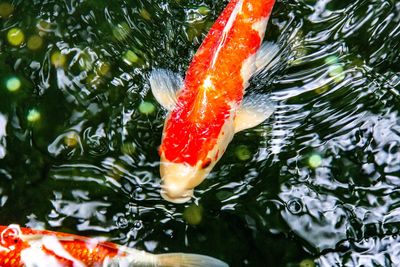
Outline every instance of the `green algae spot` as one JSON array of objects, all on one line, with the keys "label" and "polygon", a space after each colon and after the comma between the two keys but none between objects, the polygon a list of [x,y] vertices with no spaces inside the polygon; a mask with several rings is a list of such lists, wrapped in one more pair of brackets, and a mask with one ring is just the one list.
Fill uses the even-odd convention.
[{"label": "green algae spot", "polygon": [[301,261],[299,265],[301,267],[315,267],[315,264],[313,260],[309,259],[305,259]]},{"label": "green algae spot", "polygon": [[189,206],[184,210],[183,214],[183,218],[188,224],[193,225],[197,225],[201,223],[203,215],[203,208],[200,206],[194,205],[194,204]]},{"label": "green algae spot", "polygon": [[140,16],[145,19],[147,20],[151,20],[151,16],[150,14],[146,9],[142,8],[140,11]]},{"label": "green algae spot", "polygon": [[314,154],[310,156],[308,160],[308,163],[311,168],[315,169],[321,166],[322,162],[322,157],[318,154]]},{"label": "green algae spot", "polygon": [[10,16],[14,11],[14,6],[11,4],[6,2],[4,3],[0,3],[0,18],[6,18]]},{"label": "green algae spot", "polygon": [[56,68],[60,68],[64,66],[66,62],[66,56],[61,53],[60,51],[55,51],[57,52],[53,52],[53,54],[51,56],[51,62]]},{"label": "green algae spot", "polygon": [[136,152],[136,148],[137,148],[135,143],[131,142],[128,142],[124,143],[121,147],[121,152],[124,154],[133,156]]},{"label": "green algae spot", "polygon": [[102,76],[107,76],[110,72],[111,67],[109,63],[105,62],[100,62],[97,67],[97,73]]},{"label": "green algae spot", "polygon": [[339,62],[339,58],[336,56],[330,56],[324,59],[325,63],[326,64],[330,65],[337,64]]},{"label": "green algae spot", "polygon": [[345,75],[343,67],[339,64],[335,64],[329,67],[329,76],[331,77],[338,83],[344,80],[345,79]]},{"label": "green algae spot", "polygon": [[10,78],[6,81],[6,85],[7,89],[11,92],[15,92],[19,90],[21,86],[21,81],[16,77],[12,77]]},{"label": "green algae spot", "polygon": [[18,28],[13,28],[9,30],[7,34],[7,39],[10,44],[14,46],[19,46],[24,42],[25,38],[24,34],[22,30]]},{"label": "green algae spot", "polygon": [[205,15],[209,14],[211,10],[206,6],[201,6],[197,9],[199,13],[199,14],[204,15]]},{"label": "green algae spot", "polygon": [[325,84],[326,85],[323,85],[319,87],[316,89],[315,90],[316,93],[318,94],[322,94],[329,90],[329,86]]},{"label": "green algae spot", "polygon": [[137,63],[139,62],[139,58],[137,54],[131,50],[126,51],[123,57],[124,62],[129,65],[134,65],[132,64]]},{"label": "green algae spot", "polygon": [[123,23],[118,24],[114,27],[112,31],[113,35],[118,41],[122,41],[126,39],[129,35],[131,30],[129,26],[126,22],[121,22]]},{"label": "green algae spot", "polygon": [[32,110],[29,110],[27,117],[28,122],[33,123],[38,122],[40,120],[41,116],[40,112],[35,109],[30,109]]},{"label": "green algae spot", "polygon": [[71,148],[75,148],[78,145],[79,141],[79,136],[78,134],[74,132],[69,132],[64,138],[64,143],[67,147]]},{"label": "green algae spot", "polygon": [[240,160],[242,161],[246,161],[250,159],[251,159],[252,155],[250,151],[247,146],[243,145],[239,145],[241,146],[236,147],[235,152],[236,157]]},{"label": "green algae spot", "polygon": [[28,38],[27,45],[28,49],[33,50],[37,50],[41,48],[43,44],[43,38],[38,35],[34,35]]},{"label": "green algae spot", "polygon": [[155,107],[152,103],[144,101],[139,105],[139,110],[142,114],[149,115],[155,112]]}]

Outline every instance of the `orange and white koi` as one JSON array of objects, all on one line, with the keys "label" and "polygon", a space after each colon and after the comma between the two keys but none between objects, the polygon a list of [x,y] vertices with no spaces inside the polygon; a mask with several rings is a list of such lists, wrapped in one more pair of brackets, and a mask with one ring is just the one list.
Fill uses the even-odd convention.
[{"label": "orange and white koi", "polygon": [[182,203],[187,201],[192,197],[194,188],[202,182],[222,156],[235,133],[258,125],[268,118],[273,112],[273,106],[266,96],[257,95],[244,98],[245,89],[249,84],[249,80],[253,74],[265,68],[271,61],[278,50],[277,46],[270,43],[261,46],[268,20],[276,0],[231,0],[211,29],[191,62],[184,81],[169,71],[163,70],[154,70],[150,76],[150,83],[153,94],[159,103],[170,111],[165,122],[161,146],[159,150],[161,158],[160,171],[162,179],[162,187],[161,194],[167,200],[177,203]]},{"label": "orange and white koi", "polygon": [[122,266],[126,267],[135,266],[185,266],[189,267],[194,266],[205,266],[224,267],[229,266],[222,262],[210,257],[193,254],[174,253],[157,255],[121,246],[108,242],[102,242],[97,239],[43,230],[34,230],[27,228],[22,228],[17,225],[12,225],[8,226],[0,226],[0,266],[3,267],[67,267],[104,266],[113,267]]}]

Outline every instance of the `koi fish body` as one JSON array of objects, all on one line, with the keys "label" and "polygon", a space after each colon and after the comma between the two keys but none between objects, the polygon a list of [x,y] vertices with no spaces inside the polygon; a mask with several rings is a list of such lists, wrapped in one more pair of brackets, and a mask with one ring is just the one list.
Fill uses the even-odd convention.
[{"label": "koi fish body", "polygon": [[162,178],[162,195],[166,200],[177,203],[187,202],[193,196],[193,188],[200,184],[210,172],[223,154],[236,132],[258,125],[272,114],[273,109],[269,101],[264,96],[257,96],[248,101],[243,99],[244,94],[250,78],[257,70],[264,68],[270,61],[271,56],[277,52],[275,45],[267,44],[260,48],[266,28],[275,0],[232,0],[228,5],[212,27],[193,59],[186,74],[184,82],[171,72],[163,70],[154,70],[149,78],[153,93],[158,102],[170,111],[165,122],[162,141],[159,152],[161,157],[160,173]]},{"label": "koi fish body", "polygon": [[123,266],[127,267],[134,266],[163,266],[167,267],[178,266],[195,266],[228,267],[225,263],[210,257],[193,254],[173,253],[157,255],[121,246],[108,242],[103,242],[96,239],[43,230],[34,230],[27,228],[21,228],[17,225],[12,225],[8,226],[0,226],[0,267],[19,267],[23,266],[30,267],[86,267],[97,266],[110,267]]}]

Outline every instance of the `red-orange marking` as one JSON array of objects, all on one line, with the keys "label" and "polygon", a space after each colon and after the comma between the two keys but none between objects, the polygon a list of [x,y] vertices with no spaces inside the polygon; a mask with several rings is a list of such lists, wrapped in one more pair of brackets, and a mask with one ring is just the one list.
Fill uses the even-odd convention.
[{"label": "red-orange marking", "polygon": [[[192,61],[186,75],[184,88],[178,96],[178,105],[171,113],[166,123],[162,144],[160,150],[168,161],[179,163],[186,163],[194,166],[200,161],[206,162],[206,157],[216,144],[219,134],[225,122],[229,118],[231,110],[231,104],[241,104],[244,92],[241,70],[244,61],[257,51],[262,41],[257,31],[252,28],[253,24],[269,16],[275,1],[271,0],[244,0],[242,10],[236,18],[231,29],[225,37],[225,41],[212,68],[213,59],[223,36],[223,31],[229,19],[239,0],[232,0],[225,9],[211,29]],[[214,88],[204,88],[204,82],[208,77],[212,82]]]},{"label": "red-orange marking", "polygon": [[[70,255],[88,266],[94,266],[101,265],[107,256],[111,258],[116,256],[118,253],[118,246],[109,242],[100,242],[90,250],[87,246],[87,242],[92,241],[88,238],[68,234],[49,231],[34,230],[27,228],[20,228],[23,235],[55,236],[61,238],[60,242],[66,251],[70,253]],[[4,249],[0,250],[0,267],[21,267],[21,251],[30,247],[29,243],[20,239],[14,242],[16,236],[3,235],[3,243],[2,245]],[[73,266],[73,262],[57,255],[52,251],[52,248],[42,247],[42,249],[46,254],[54,257],[64,266]],[[6,230],[6,233],[11,232],[7,226],[0,226],[0,233]],[[64,236],[72,240],[65,241],[61,240]]]}]

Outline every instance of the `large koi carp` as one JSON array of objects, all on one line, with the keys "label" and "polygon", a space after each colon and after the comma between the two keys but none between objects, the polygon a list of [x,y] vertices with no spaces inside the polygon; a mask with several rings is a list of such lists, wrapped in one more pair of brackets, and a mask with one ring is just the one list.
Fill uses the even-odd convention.
[{"label": "large koi carp", "polygon": [[223,262],[213,258],[196,254],[174,253],[156,255],[141,251],[92,238],[83,237],[69,234],[42,230],[35,230],[27,228],[22,228],[17,225],[12,225],[8,226],[0,226],[0,267],[101,267],[131,267],[138,266],[143,267],[147,266],[152,267],[175,267],[179,266],[184,267],[227,267],[228,265]]},{"label": "large koi carp", "polygon": [[245,90],[252,75],[260,70],[265,68],[277,51],[277,46],[270,43],[261,46],[268,20],[276,0],[231,0],[211,29],[195,55],[187,71],[184,81],[178,76],[167,70],[154,70],[150,76],[150,83],[153,94],[159,103],[169,111],[164,127],[161,145],[159,151],[161,158],[160,170],[162,181],[162,187],[161,194],[166,200],[177,203],[182,203],[187,201],[192,197],[194,188],[202,182],[222,156],[235,133],[258,125],[268,118],[273,112],[273,106],[266,96],[254,95],[244,99]]}]

